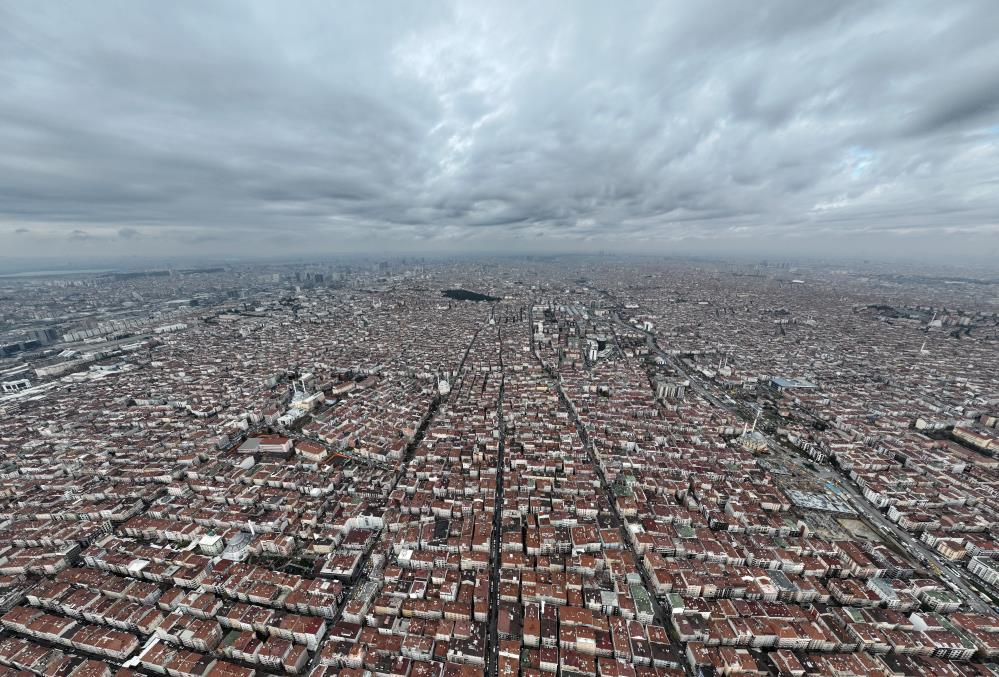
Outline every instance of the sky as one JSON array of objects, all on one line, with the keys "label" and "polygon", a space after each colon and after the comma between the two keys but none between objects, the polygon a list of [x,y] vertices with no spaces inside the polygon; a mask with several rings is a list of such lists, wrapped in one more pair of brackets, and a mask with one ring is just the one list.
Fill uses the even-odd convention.
[{"label": "sky", "polygon": [[102,256],[512,252],[584,252],[814,254],[999,260],[999,7],[994,1],[788,2],[398,2],[0,1],[0,256],[84,259]]}]

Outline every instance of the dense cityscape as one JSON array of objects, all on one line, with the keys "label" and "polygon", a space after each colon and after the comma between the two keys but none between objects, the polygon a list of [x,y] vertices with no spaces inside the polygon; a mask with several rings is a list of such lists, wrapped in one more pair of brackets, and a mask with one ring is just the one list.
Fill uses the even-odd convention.
[{"label": "dense cityscape", "polygon": [[685,675],[999,675],[999,281],[993,273],[930,267],[594,256],[427,261],[419,258],[28,274],[0,278],[0,530],[0,671],[5,674],[87,677],[111,675],[377,677],[665,677]]}]

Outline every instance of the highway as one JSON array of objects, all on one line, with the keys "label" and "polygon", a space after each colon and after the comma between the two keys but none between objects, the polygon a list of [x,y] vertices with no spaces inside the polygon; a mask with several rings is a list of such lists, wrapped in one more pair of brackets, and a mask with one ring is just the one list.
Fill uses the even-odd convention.
[{"label": "highway", "polygon": [[[944,583],[963,596],[968,608],[981,613],[991,613],[991,605],[984,602],[980,596],[982,592],[976,585],[986,586],[983,582],[976,584],[973,575],[939,557],[937,553],[889,520],[852,486],[852,481],[836,466],[815,464],[823,469],[819,476],[832,480],[834,484],[847,499],[862,518],[875,528],[886,541],[892,542],[899,551],[916,555],[935,565]],[[699,374],[690,374],[680,362],[660,348],[653,334],[639,327],[622,321],[615,310],[613,316],[615,321],[634,330],[645,333],[648,345],[684,378],[689,381],[694,391],[716,406],[730,412],[751,423],[750,418],[735,402],[726,402],[709,390],[710,386],[704,382]],[[763,431],[758,429],[771,449],[786,448]]]},{"label": "highway", "polygon": [[863,517],[870,524],[886,538],[892,541],[904,552],[913,553],[936,566],[943,581],[953,590],[965,597],[969,607],[977,612],[986,613],[990,612],[991,606],[983,601],[980,596],[981,590],[974,586],[971,580],[972,576],[940,556],[936,552],[888,519],[853,487],[848,480],[843,481],[836,479],[832,481],[840,492]]}]

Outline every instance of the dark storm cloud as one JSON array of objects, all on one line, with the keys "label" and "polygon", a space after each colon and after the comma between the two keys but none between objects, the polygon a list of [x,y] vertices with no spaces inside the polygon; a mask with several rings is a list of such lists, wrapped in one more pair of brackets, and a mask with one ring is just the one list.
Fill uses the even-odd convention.
[{"label": "dark storm cloud", "polygon": [[50,4],[0,2],[0,218],[33,233],[19,247],[54,247],[60,241],[110,241],[123,251],[241,246],[296,247],[311,242],[326,248],[344,240],[376,250],[385,243],[501,240],[531,235],[557,242],[604,240],[622,244],[699,238],[730,242],[743,238],[876,233],[999,234],[999,47],[993,2],[802,3],[778,2],[502,4],[386,3],[101,2]]}]

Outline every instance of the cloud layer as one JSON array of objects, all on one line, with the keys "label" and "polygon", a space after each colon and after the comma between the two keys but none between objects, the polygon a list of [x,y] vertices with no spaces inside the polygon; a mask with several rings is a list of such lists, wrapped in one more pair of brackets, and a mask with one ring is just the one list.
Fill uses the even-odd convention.
[{"label": "cloud layer", "polygon": [[999,38],[994,2],[898,2],[456,3],[107,2],[43,4],[0,1],[0,234],[10,253],[118,251],[311,251],[475,248],[537,241],[549,248],[645,249],[692,241],[734,248],[763,239],[776,243],[872,238],[887,248],[942,238],[968,243],[968,250],[999,237]]}]

